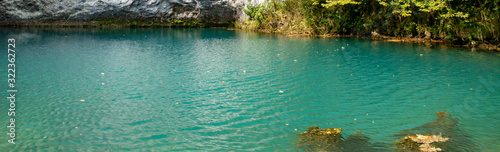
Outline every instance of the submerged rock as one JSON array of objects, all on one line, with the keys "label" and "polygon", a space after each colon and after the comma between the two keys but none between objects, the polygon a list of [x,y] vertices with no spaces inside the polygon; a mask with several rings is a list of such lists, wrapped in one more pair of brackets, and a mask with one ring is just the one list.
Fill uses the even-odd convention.
[{"label": "submerged rock", "polygon": [[374,148],[377,146],[375,146],[369,141],[372,140],[361,132],[359,131],[354,134],[348,136],[339,146],[341,150],[339,151],[352,152],[367,152],[378,151]]},{"label": "submerged rock", "polygon": [[[437,118],[432,121],[411,129],[401,131],[401,133],[395,136],[399,136],[399,140],[394,143],[398,151],[419,151],[426,152],[449,151],[480,151],[468,134],[459,128],[459,120],[445,111],[439,111],[441,112],[436,112]],[[322,129],[316,126],[308,127],[308,130],[298,135],[298,141],[295,148],[305,151],[316,152],[320,151],[351,152],[380,151],[379,148],[392,149],[386,145],[378,143],[372,144],[369,138],[360,132],[350,135],[345,138],[342,135],[343,129],[337,128],[328,128]]]},{"label": "submerged rock", "polygon": [[423,152],[433,152],[442,151],[442,149],[430,144],[437,142],[445,142],[450,139],[448,138],[444,138],[440,135],[424,135],[416,134],[415,136],[411,135],[405,137],[401,139],[395,143],[396,147],[401,150],[419,150]]},{"label": "submerged rock", "polygon": [[334,151],[339,152],[343,151],[348,152],[356,152],[375,151],[375,150],[369,141],[371,139],[366,136],[360,132],[350,135],[344,139],[341,133],[343,129],[337,128],[328,128],[322,129],[316,126],[312,126],[314,127],[309,127],[307,131],[298,135],[298,143],[296,144],[296,148],[311,152],[326,151]]},{"label": "submerged rock", "polygon": [[313,126],[308,128],[308,130],[303,133],[298,134],[298,139],[297,148],[303,149],[305,151],[332,151],[339,148],[337,145],[341,143],[343,138],[342,137],[341,133],[342,129],[336,128],[330,128],[320,129],[322,128],[315,126]]},{"label": "submerged rock", "polygon": [[[421,150],[425,147],[419,147],[423,144],[416,144],[421,143],[433,141],[432,144],[430,142],[427,146],[431,145],[431,147],[427,147],[429,151],[438,151],[438,149],[445,151],[480,151],[472,140],[472,137],[463,131],[459,127],[459,120],[451,115],[445,111],[439,111],[441,112],[436,112],[437,118],[432,121],[411,129],[401,131],[397,136],[401,139],[395,143],[396,147],[400,150]],[[432,149],[433,146],[437,149]],[[448,138],[442,138],[442,136],[446,137]],[[413,135],[415,136],[408,136]]]}]

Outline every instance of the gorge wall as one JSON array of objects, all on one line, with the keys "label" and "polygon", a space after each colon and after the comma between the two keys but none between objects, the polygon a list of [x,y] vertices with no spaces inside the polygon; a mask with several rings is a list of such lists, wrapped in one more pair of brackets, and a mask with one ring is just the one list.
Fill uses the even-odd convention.
[{"label": "gorge wall", "polygon": [[2,0],[0,3],[0,21],[13,21],[17,22],[30,21],[44,22],[59,21],[89,21],[112,20],[126,21],[129,20],[138,20],[160,22],[170,22],[178,20],[185,21],[195,20],[199,22],[217,24],[227,24],[246,17],[242,10],[245,4],[255,4],[262,3],[267,0],[173,0]]}]

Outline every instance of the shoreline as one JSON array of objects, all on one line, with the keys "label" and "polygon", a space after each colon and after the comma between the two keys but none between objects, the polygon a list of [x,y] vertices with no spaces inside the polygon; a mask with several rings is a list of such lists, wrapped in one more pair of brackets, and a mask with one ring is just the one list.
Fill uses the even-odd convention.
[{"label": "shoreline", "polygon": [[178,21],[170,22],[136,21],[124,21],[106,20],[104,21],[51,21],[47,22],[41,21],[0,21],[0,27],[6,27],[17,28],[21,27],[36,28],[138,28],[161,27],[195,28],[225,28],[228,30],[240,30],[260,33],[275,34],[291,37],[357,37],[366,38],[374,40],[383,40],[388,42],[403,43],[430,44],[439,44],[462,48],[469,48],[473,50],[483,50],[500,52],[500,45],[487,44],[483,43],[478,43],[474,45],[469,44],[465,45],[456,45],[446,41],[421,38],[392,37],[380,35],[375,36],[359,35],[352,34],[348,35],[329,34],[323,35],[315,35],[307,33],[299,34],[301,33],[287,33],[271,31],[264,29],[256,30],[233,27],[232,24],[226,23],[202,23],[194,21]]},{"label": "shoreline", "polygon": [[112,28],[116,27],[119,28],[126,27],[130,28],[137,27],[178,27],[195,28],[218,27],[223,27],[225,28],[230,26],[232,24],[226,23],[213,23],[197,22],[196,20],[192,21],[185,21],[177,20],[170,22],[141,21],[141,20],[120,21],[116,20],[103,20],[99,21],[0,21],[0,27],[37,27],[41,28],[50,27],[72,27],[76,28],[97,27]]},{"label": "shoreline", "polygon": [[261,33],[282,35],[290,37],[336,37],[334,38],[343,37],[358,37],[365,38],[373,40],[383,40],[388,42],[403,43],[426,44],[437,44],[451,46],[461,48],[468,48],[472,50],[472,51],[481,50],[497,52],[500,52],[500,45],[487,44],[478,42],[474,45],[469,44],[463,45],[456,45],[450,42],[443,40],[437,40],[421,38],[413,38],[397,37],[393,37],[381,35],[374,36],[360,35],[353,34],[349,35],[330,34],[324,35],[302,34],[298,34],[278,32],[272,32],[266,29],[261,29],[257,30],[238,28],[234,28],[230,30],[236,30],[249,31]]}]

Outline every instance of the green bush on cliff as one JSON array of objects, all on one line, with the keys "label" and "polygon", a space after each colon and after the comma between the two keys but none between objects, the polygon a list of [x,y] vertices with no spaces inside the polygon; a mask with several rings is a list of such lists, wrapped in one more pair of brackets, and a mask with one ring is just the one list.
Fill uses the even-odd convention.
[{"label": "green bush on cliff", "polygon": [[[265,31],[289,34],[302,34],[325,35],[339,34],[344,35],[354,34],[361,35],[369,35],[373,32],[388,36],[416,38],[437,39],[445,40],[459,44],[465,44],[474,41],[499,45],[500,41],[500,25],[499,16],[500,0],[469,0],[465,1],[453,0],[288,0],[286,1],[271,1],[258,5],[247,5],[244,12],[250,16],[249,21],[238,27]],[[254,26],[244,26],[246,25],[252,24]]]}]

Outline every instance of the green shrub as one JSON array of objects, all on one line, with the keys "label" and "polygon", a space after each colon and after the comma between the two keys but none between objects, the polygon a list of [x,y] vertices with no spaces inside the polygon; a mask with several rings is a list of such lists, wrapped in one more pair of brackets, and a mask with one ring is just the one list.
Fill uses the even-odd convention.
[{"label": "green shrub", "polygon": [[244,12],[249,16],[249,20],[239,24],[241,28],[258,29],[263,29],[272,32],[298,34],[311,34],[315,35],[336,34],[346,35],[350,34],[367,35],[374,31],[386,36],[409,37],[437,39],[441,39],[460,44],[464,44],[473,41],[478,41],[486,43],[496,44],[500,44],[500,25],[499,16],[500,0],[470,0],[466,1],[448,0],[437,1],[417,0],[287,0],[285,1],[271,1],[257,5],[246,5]]}]

